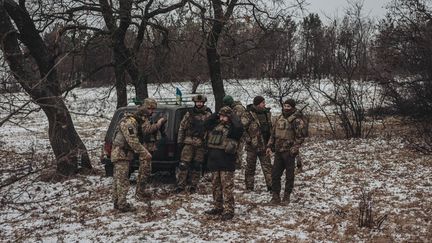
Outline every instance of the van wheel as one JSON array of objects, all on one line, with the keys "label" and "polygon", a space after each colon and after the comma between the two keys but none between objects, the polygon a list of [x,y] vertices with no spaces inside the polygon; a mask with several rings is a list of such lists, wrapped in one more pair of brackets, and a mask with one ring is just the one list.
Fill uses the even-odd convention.
[{"label": "van wheel", "polygon": [[113,175],[113,169],[114,167],[112,163],[107,163],[105,164],[105,168],[106,176],[108,177],[112,177]]}]

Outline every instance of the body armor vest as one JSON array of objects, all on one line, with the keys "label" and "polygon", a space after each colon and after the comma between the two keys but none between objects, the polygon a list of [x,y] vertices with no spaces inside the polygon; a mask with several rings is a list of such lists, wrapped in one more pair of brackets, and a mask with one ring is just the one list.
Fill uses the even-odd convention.
[{"label": "body armor vest", "polygon": [[217,149],[221,149],[230,154],[235,154],[238,146],[238,141],[234,140],[235,139],[228,138],[229,128],[230,127],[223,124],[218,124],[210,133],[208,139],[208,147],[210,148]]},{"label": "body armor vest", "polygon": [[290,141],[294,141],[295,139],[295,135],[294,130],[293,123],[288,121],[282,114],[276,122],[275,127],[275,138],[278,139]]}]

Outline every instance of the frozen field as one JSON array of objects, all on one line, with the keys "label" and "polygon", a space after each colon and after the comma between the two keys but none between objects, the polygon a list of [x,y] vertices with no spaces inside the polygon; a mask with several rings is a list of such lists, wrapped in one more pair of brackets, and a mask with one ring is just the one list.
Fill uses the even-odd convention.
[{"label": "frozen field", "polygon": [[[174,189],[173,179],[163,174],[154,175],[151,187],[155,198],[150,211],[145,204],[136,201],[133,197],[135,187],[133,183],[127,198],[138,207],[138,213],[119,213],[113,210],[110,201],[111,178],[104,177],[103,167],[99,161],[104,133],[115,108],[115,98],[108,88],[74,90],[67,98],[76,128],[88,149],[98,174],[90,176],[81,175],[60,183],[49,183],[41,181],[42,174],[37,170],[51,163],[53,158],[47,137],[47,124],[43,112],[35,112],[26,117],[16,118],[0,127],[0,242],[143,242],[204,242],[250,241],[267,242],[430,242],[432,238],[432,205],[429,200],[432,196],[432,157],[421,155],[409,149],[401,137],[378,136],[368,139],[344,140],[330,140],[310,137],[303,147],[304,172],[296,174],[295,188],[290,206],[269,206],[270,194],[265,189],[265,184],[259,165],[255,192],[244,191],[243,169],[236,172],[236,215],[231,222],[222,222],[217,219],[203,215],[203,211],[211,207],[211,185],[204,180],[200,186],[198,194],[173,195],[170,191]],[[362,188],[373,192],[373,215],[375,219],[387,215],[380,228],[374,230],[357,227],[358,205]],[[251,103],[254,96],[262,90],[262,85],[253,81],[245,81],[241,84],[234,82],[227,85],[227,93],[246,103]],[[174,97],[176,84],[162,87],[150,86],[150,94],[156,97]],[[199,89],[205,93],[211,93],[211,87],[204,85]],[[23,102],[24,95],[15,94],[16,103]],[[188,84],[178,84],[185,94],[189,89]],[[280,110],[274,102],[268,102],[276,113]],[[10,183],[14,178],[23,176],[19,182]],[[213,97],[209,95],[209,107],[213,106]]]}]

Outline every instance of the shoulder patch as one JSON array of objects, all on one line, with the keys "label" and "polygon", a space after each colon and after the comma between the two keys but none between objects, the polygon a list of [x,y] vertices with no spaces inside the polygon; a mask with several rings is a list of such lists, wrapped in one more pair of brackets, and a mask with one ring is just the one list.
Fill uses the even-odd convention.
[{"label": "shoulder patch", "polygon": [[134,135],[135,133],[134,134],[134,129],[132,127],[128,127],[129,136],[130,135]]}]

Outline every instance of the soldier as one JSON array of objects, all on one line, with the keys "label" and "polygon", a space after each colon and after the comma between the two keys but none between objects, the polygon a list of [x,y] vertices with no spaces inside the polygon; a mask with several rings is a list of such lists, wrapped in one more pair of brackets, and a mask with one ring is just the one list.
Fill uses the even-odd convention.
[{"label": "soldier", "polygon": [[[244,106],[242,105],[240,101],[234,101],[234,100],[230,95],[226,95],[223,99],[223,104],[233,109],[234,115],[235,113],[237,117],[241,118],[246,110]],[[242,162],[244,146],[245,142],[244,141],[244,135],[240,141],[238,148],[236,162],[236,168],[238,169],[242,168],[243,163]]]},{"label": "soldier", "polygon": [[120,121],[117,126],[114,137],[111,158],[114,165],[113,192],[113,198],[114,208],[124,212],[136,210],[131,204],[127,203],[126,196],[129,189],[129,164],[136,152],[139,156],[140,161],[151,161],[151,155],[147,149],[140,143],[139,138],[140,122],[142,118],[145,107],[143,106],[138,107],[138,111],[133,114],[126,114]]},{"label": "soldier", "polygon": [[245,129],[245,136],[247,156],[246,160],[245,181],[246,190],[254,190],[254,180],[256,168],[257,156],[259,159],[264,176],[268,191],[271,191],[272,182],[271,173],[272,167],[270,158],[266,153],[266,149],[267,143],[270,137],[270,132],[272,128],[271,116],[270,109],[266,108],[265,99],[261,96],[256,96],[252,102],[254,103],[247,106],[247,110],[242,117],[242,123]]},{"label": "soldier", "polygon": [[277,204],[281,203],[280,195],[281,185],[281,177],[285,169],[286,171],[286,177],[285,192],[283,198],[283,202],[285,205],[289,204],[290,199],[290,195],[293,189],[294,183],[295,157],[299,154],[299,149],[304,140],[304,136],[303,132],[304,122],[301,118],[301,114],[297,112],[295,106],[297,105],[293,99],[288,99],[284,102],[283,107],[282,114],[277,118],[268,143],[266,153],[271,156],[272,151],[275,151],[274,163],[272,173],[272,195],[271,204]]},{"label": "soldier", "polygon": [[196,192],[196,188],[199,180],[200,179],[201,167],[204,161],[205,151],[204,145],[205,135],[204,122],[211,114],[211,110],[204,105],[207,99],[204,95],[197,95],[192,98],[195,105],[192,111],[186,113],[180,124],[177,142],[181,149],[181,155],[179,167],[179,172],[177,178],[177,187],[175,192],[179,193],[185,190],[187,184],[188,174],[190,175],[191,183],[189,190],[190,194]]},{"label": "soldier", "polygon": [[237,147],[243,133],[243,127],[238,117],[233,112],[231,108],[226,106],[220,109],[219,114],[215,113],[206,121],[206,129],[209,131],[207,144],[208,148],[208,170],[212,172],[212,180],[213,192],[214,208],[205,212],[206,214],[213,215],[222,215],[221,220],[229,220],[233,218],[234,214],[234,197],[233,193],[234,185],[234,176],[235,166]]},{"label": "soldier", "polygon": [[[157,103],[155,99],[150,98],[146,98],[143,103],[143,107],[140,112],[141,112],[141,121],[139,122],[141,126],[140,135],[141,141],[147,150],[152,154],[156,149],[156,144],[158,132],[162,129],[167,120],[165,117],[158,118],[158,122],[154,123],[150,120],[154,111],[157,107]],[[146,191],[146,185],[151,175],[151,160],[140,160],[140,164],[138,172],[137,184],[136,191],[136,197],[138,200],[149,201],[151,198],[151,194]]]}]

